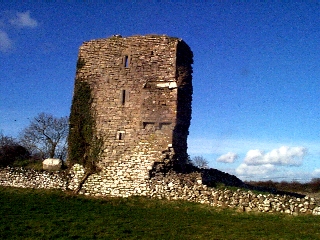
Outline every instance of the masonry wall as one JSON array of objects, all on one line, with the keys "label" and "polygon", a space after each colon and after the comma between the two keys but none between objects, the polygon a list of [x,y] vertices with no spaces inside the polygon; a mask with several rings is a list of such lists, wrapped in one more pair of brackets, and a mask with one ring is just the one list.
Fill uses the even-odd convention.
[{"label": "masonry wall", "polygon": [[40,171],[36,171],[31,169],[17,168],[5,167],[7,168],[0,168],[0,185],[3,186],[23,188],[47,189],[54,189],[67,190],[70,180],[70,175],[64,171],[58,172]]},{"label": "masonry wall", "polygon": [[124,194],[128,191],[143,187],[150,176],[150,171],[159,163],[170,166],[174,165],[181,168],[187,162],[187,139],[191,116],[192,84],[192,52],[186,43],[180,39],[166,36],[152,35],[124,37],[118,36],[86,42],[80,47],[78,60],[81,64],[76,73],[76,81],[86,81],[92,89],[93,100],[91,104],[95,113],[96,127],[98,134],[104,138],[104,151],[99,165],[102,170],[103,181],[108,182]]},{"label": "masonry wall", "polygon": [[[237,209],[241,211],[266,212],[270,213],[276,212],[294,215],[307,214],[320,215],[320,204],[319,200],[308,196],[299,198],[285,195],[263,194],[259,194],[239,189],[235,191],[211,188],[203,184],[202,177],[200,172],[193,172],[186,174],[170,171],[165,174],[158,173],[150,179],[146,181],[144,185],[137,189],[122,193],[115,182],[112,186],[109,181],[103,181],[104,177],[100,174],[92,174],[79,193],[90,196],[103,197],[118,196],[116,197],[144,196],[152,198],[175,200],[183,200],[205,204],[216,207],[233,208]],[[84,169],[81,165],[75,164],[70,172],[50,172],[44,171],[40,172],[18,168],[0,168],[0,186],[5,186],[25,188],[48,189],[74,190],[84,174]]]}]

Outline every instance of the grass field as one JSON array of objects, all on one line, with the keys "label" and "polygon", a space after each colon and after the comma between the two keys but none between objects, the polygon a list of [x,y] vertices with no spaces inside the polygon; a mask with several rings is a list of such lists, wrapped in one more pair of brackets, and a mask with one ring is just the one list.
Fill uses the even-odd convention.
[{"label": "grass field", "polygon": [[141,197],[102,199],[96,199],[70,195],[57,191],[22,189],[0,187],[0,239],[247,239],[320,239],[320,216],[292,216],[281,214],[241,213],[231,210],[215,208],[204,205],[179,201],[171,201],[149,199]]}]

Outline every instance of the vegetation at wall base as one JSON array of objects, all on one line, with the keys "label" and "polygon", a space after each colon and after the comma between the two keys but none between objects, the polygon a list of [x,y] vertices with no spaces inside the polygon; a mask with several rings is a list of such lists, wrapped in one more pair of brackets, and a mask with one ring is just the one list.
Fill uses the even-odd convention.
[{"label": "vegetation at wall base", "polygon": [[38,171],[42,171],[43,169],[43,167],[42,160],[32,159],[26,159],[28,160],[18,161],[20,162],[16,162],[11,166],[13,167],[29,169],[32,169]]},{"label": "vegetation at wall base", "polygon": [[319,231],[320,217],[309,215],[293,216],[282,214],[242,213],[228,209],[215,208],[205,205],[181,201],[169,201],[139,197],[98,199],[72,195],[57,191],[25,189],[0,187],[0,239],[7,239],[320,239]]}]

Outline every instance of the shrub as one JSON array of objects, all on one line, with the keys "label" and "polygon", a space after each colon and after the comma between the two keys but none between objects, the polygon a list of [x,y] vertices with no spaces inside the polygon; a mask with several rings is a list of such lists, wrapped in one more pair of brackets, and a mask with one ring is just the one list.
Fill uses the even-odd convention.
[{"label": "shrub", "polygon": [[30,158],[30,154],[26,148],[22,146],[18,145],[5,145],[0,147],[0,166],[4,167],[7,166],[11,166],[18,162],[25,161],[25,160]]}]

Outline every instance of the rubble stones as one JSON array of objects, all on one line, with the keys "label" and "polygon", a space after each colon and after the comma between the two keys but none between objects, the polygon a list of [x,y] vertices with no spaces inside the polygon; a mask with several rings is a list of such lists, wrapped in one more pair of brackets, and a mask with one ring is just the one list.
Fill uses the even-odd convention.
[{"label": "rubble stones", "polygon": [[0,169],[0,186],[7,186],[25,188],[29,188],[42,189],[40,188],[49,189],[57,189],[66,190],[69,180],[69,175],[62,171],[51,172],[45,171],[37,171],[29,169],[17,168],[6,167]]}]

